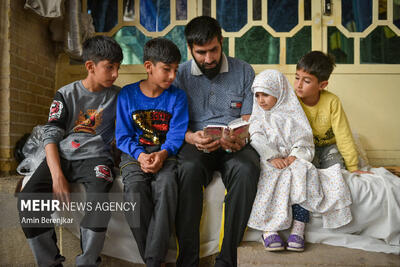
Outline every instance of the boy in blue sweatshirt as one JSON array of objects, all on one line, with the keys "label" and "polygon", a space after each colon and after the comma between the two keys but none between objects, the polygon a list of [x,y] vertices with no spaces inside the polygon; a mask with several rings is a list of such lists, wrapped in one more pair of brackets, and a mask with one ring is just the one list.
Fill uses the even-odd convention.
[{"label": "boy in blue sweatshirt", "polygon": [[119,94],[117,104],[116,137],[117,146],[122,152],[120,167],[124,185],[124,200],[137,203],[135,211],[127,211],[125,215],[135,238],[142,258],[147,266],[161,266],[165,259],[168,249],[169,239],[174,227],[177,204],[177,180],[176,160],[175,156],[183,143],[188,123],[188,108],[186,94],[172,84],[175,78],[181,56],[179,50],[173,42],[162,38],[158,38],[148,41],[145,46],[143,58],[147,79],[125,86]]}]

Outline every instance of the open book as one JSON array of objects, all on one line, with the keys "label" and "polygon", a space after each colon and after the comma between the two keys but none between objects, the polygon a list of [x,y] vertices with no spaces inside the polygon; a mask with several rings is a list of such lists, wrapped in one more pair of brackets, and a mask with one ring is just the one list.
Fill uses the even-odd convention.
[{"label": "open book", "polygon": [[250,123],[239,118],[232,121],[227,125],[208,125],[203,129],[204,131],[205,136],[210,136],[213,140],[217,140],[223,137],[228,138],[233,135],[238,137],[243,140],[247,143],[249,135],[249,127]]}]

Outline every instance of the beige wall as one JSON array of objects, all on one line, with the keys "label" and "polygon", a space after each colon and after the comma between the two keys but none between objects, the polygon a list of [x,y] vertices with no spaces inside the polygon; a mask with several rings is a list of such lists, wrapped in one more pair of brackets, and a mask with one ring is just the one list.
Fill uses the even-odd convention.
[{"label": "beige wall", "polygon": [[0,174],[6,174],[14,172],[17,164],[13,158],[14,146],[18,139],[26,133],[30,133],[33,127],[46,122],[50,103],[54,94],[55,80],[56,57],[54,53],[54,45],[50,38],[48,30],[48,21],[23,8],[25,0],[1,0],[1,54],[1,91],[0,126]]},{"label": "beige wall", "polygon": [[329,88],[341,98],[344,108],[348,116],[352,130],[358,133],[371,163],[376,166],[400,165],[400,96],[400,74],[338,74],[333,76]]}]

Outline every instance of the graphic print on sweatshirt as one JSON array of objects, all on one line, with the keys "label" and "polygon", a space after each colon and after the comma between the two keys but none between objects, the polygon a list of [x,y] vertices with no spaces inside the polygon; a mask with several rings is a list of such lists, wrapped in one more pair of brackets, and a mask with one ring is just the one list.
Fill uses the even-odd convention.
[{"label": "graphic print on sweatshirt", "polygon": [[159,145],[165,143],[166,135],[169,129],[169,125],[172,115],[166,111],[158,110],[138,110],[132,113],[132,118],[137,127],[144,132],[139,136],[139,143],[143,145]]},{"label": "graphic print on sweatshirt", "polygon": [[62,102],[57,100],[53,100],[52,105],[51,103],[50,109],[48,121],[49,122],[57,120],[59,120],[61,116],[63,108],[63,104]]},{"label": "graphic print on sweatshirt", "polygon": [[75,122],[75,126],[72,130],[76,133],[81,132],[93,134],[95,135],[96,133],[96,128],[101,124],[102,120],[102,115],[103,109],[98,110],[96,109],[88,109],[85,113],[81,111],[80,112],[78,118]]},{"label": "graphic print on sweatshirt", "polygon": [[323,137],[321,138],[317,137],[319,136],[314,136],[314,143],[317,144],[321,145],[325,145],[329,144],[329,141],[335,137],[332,127],[330,127],[325,133]]}]

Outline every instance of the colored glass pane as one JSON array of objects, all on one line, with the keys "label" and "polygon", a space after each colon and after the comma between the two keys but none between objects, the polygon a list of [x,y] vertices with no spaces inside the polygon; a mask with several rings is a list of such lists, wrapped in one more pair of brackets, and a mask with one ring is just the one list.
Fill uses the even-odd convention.
[{"label": "colored glass pane", "polygon": [[227,55],[228,57],[229,53],[229,40],[228,38],[224,38],[222,44],[222,49],[226,56]]},{"label": "colored glass pane", "polygon": [[297,64],[298,60],[305,54],[311,50],[311,27],[309,26],[305,26],[292,37],[286,39],[286,64]]},{"label": "colored glass pane", "polygon": [[207,16],[211,16],[211,0],[203,0],[202,13],[202,15]]},{"label": "colored glass pane", "polygon": [[351,0],[353,1],[346,0],[342,0],[342,25],[350,31],[353,32],[360,32],[364,31],[367,27],[371,25],[372,21],[372,0]]},{"label": "colored glass pane", "polygon": [[308,21],[311,20],[311,0],[304,0],[304,20]]},{"label": "colored glass pane", "polygon": [[263,27],[259,26],[254,26],[241,37],[235,39],[235,57],[243,60],[251,64],[279,64],[279,51],[280,49],[279,38],[275,38],[270,35]]},{"label": "colored glass pane", "polygon": [[135,0],[124,0],[123,3],[123,21],[134,21],[135,10],[134,1]]},{"label": "colored glass pane", "polygon": [[217,19],[224,30],[228,32],[232,32],[239,31],[247,22],[247,1],[239,0],[217,0]]},{"label": "colored glass pane", "polygon": [[176,0],[176,20],[186,20],[187,18],[187,0]]},{"label": "colored glass pane", "polygon": [[140,0],[140,24],[144,26],[148,31],[154,32],[158,32],[163,30],[169,25],[170,21],[170,0]]},{"label": "colored glass pane", "polygon": [[298,24],[298,0],[268,0],[268,9],[267,13],[268,19],[268,23],[275,31],[280,32],[288,32]]},{"label": "colored glass pane", "polygon": [[394,25],[396,25],[400,30],[400,2],[398,1],[393,1],[393,21]]},{"label": "colored glass pane", "polygon": [[262,10],[262,5],[261,0],[253,0],[253,20],[261,20],[262,16],[261,12]]},{"label": "colored glass pane", "polygon": [[185,26],[176,26],[164,37],[174,42],[178,47],[180,51],[181,55],[181,62],[183,62],[187,61],[187,46],[186,41],[184,35],[184,30]]},{"label": "colored glass pane", "polygon": [[387,0],[379,0],[378,18],[380,20],[386,20],[387,18]]},{"label": "colored glass pane", "polygon": [[373,31],[365,38],[360,38],[360,63],[365,64],[374,64],[378,63],[385,64],[400,64],[400,37],[395,34],[389,27],[385,26],[379,26]]},{"label": "colored glass pane", "polygon": [[91,0],[87,0],[87,12],[92,16],[93,20],[93,24],[96,32],[107,32],[111,30],[115,26],[118,24],[118,0],[105,0],[101,1]]},{"label": "colored glass pane", "polygon": [[144,44],[152,38],[147,37],[142,33],[134,26],[126,26],[128,27],[123,27],[113,36],[115,40],[119,43],[122,49],[124,58],[122,64],[142,64],[143,50]]},{"label": "colored glass pane", "polygon": [[336,27],[328,27],[328,53],[334,55],[336,63],[343,64],[354,64],[354,39],[345,37]]}]

